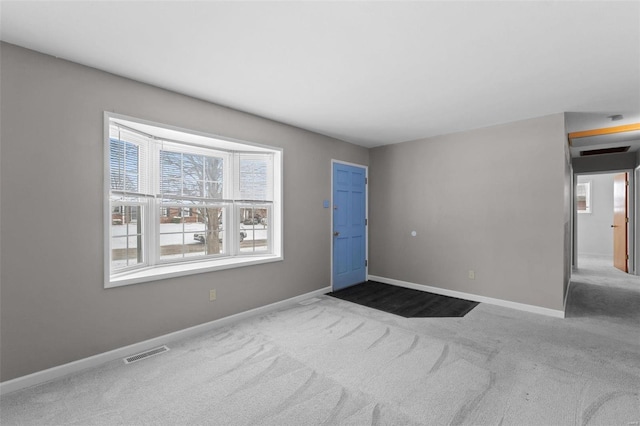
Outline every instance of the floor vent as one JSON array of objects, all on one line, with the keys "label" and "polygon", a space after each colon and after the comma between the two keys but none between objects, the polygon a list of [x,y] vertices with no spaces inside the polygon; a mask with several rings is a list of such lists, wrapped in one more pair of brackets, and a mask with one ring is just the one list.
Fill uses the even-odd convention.
[{"label": "floor vent", "polygon": [[313,303],[319,302],[322,299],[318,298],[312,298],[310,299],[309,299],[299,302],[300,305],[309,305]]},{"label": "floor vent", "polygon": [[151,349],[141,353],[134,355],[128,357],[123,359],[125,364],[129,364],[156,355],[169,351],[169,348],[166,346],[162,346],[157,348]]}]

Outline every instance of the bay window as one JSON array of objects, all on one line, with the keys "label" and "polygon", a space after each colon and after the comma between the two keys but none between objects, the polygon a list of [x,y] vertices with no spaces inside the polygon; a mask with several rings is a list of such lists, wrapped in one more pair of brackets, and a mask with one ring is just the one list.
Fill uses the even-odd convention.
[{"label": "bay window", "polygon": [[107,113],[105,117],[106,193],[105,211],[109,211],[105,226],[105,286],[110,287],[232,267],[282,260],[281,188],[282,150],[178,129]]}]

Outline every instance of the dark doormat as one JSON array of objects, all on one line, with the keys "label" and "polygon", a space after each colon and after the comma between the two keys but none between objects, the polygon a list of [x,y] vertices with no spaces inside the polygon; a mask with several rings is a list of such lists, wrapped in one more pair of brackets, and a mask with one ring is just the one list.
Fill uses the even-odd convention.
[{"label": "dark doormat", "polygon": [[327,295],[408,318],[415,317],[463,317],[476,306],[480,303],[421,291],[372,281],[367,282],[329,293]]}]

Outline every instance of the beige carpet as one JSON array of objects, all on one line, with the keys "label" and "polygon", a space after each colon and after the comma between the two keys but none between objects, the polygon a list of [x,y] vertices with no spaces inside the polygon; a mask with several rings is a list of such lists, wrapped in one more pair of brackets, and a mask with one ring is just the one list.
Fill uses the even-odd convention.
[{"label": "beige carpet", "polygon": [[[0,403],[1,425],[183,425],[309,425],[332,424],[369,425],[628,425],[640,422],[640,319],[639,312],[640,282],[637,277],[620,276],[591,259],[575,277],[570,319],[558,319],[482,304],[462,318],[403,318],[329,297],[308,305],[298,305],[185,341],[169,343],[171,351],[127,366],[119,361],[43,385],[4,396]],[[624,289],[627,305],[615,290]],[[607,297],[611,299],[611,309],[607,312]],[[590,290],[598,294],[595,304]]]}]

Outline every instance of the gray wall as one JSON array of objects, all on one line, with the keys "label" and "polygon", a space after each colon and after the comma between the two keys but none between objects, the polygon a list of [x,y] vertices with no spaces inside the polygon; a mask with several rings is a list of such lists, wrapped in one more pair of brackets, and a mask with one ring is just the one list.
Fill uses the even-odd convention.
[{"label": "gray wall", "polygon": [[[565,269],[569,259],[566,253],[567,208],[566,186],[571,184],[566,169],[564,115],[554,115],[466,132],[376,148],[370,151],[370,274],[400,280],[559,310],[563,309]],[[468,270],[475,270],[475,280],[468,279]],[[417,230],[417,238],[410,235],[412,230]]]},{"label": "gray wall", "polygon": [[[3,43],[1,47],[1,177],[2,231],[0,333],[2,337],[0,378],[1,382],[27,374],[322,288],[330,284],[330,210],[322,207],[322,199],[330,199],[331,158],[368,165],[368,149],[222,107]],[[110,111],[171,125],[284,148],[284,261],[104,290],[103,284],[103,111]],[[218,301],[208,302],[209,289],[217,289]]]},{"label": "gray wall", "polygon": [[591,182],[591,193],[592,213],[581,213],[577,215],[577,227],[578,255],[598,255],[602,256],[613,257],[613,236],[611,225],[613,222],[613,178],[616,174],[597,174],[593,175],[580,175],[576,178],[578,183],[587,182]]}]

